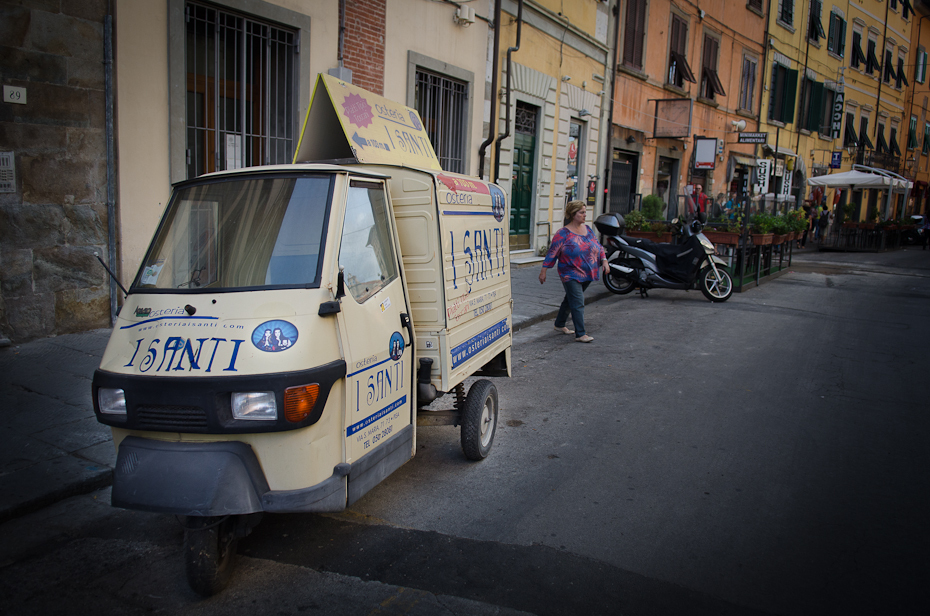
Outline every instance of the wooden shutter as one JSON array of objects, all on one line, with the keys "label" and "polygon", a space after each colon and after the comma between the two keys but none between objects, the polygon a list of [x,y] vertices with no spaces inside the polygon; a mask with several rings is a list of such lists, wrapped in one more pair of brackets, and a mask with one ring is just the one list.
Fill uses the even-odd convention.
[{"label": "wooden shutter", "polygon": [[638,69],[643,69],[644,23],[645,11],[644,0],[627,0],[626,21],[624,28],[624,38],[623,61],[624,65]]},{"label": "wooden shutter", "polygon": [[797,97],[798,70],[786,69],[785,93],[782,120],[785,124],[789,124],[794,121],[795,109]]}]

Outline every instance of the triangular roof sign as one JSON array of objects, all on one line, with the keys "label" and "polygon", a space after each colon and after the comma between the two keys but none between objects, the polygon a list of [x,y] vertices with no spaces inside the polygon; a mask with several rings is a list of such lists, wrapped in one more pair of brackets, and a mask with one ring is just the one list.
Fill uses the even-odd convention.
[{"label": "triangular roof sign", "polygon": [[329,75],[320,74],[316,82],[293,162],[298,163],[329,161],[403,165],[425,169],[442,170],[428,135],[416,110],[397,103]]}]

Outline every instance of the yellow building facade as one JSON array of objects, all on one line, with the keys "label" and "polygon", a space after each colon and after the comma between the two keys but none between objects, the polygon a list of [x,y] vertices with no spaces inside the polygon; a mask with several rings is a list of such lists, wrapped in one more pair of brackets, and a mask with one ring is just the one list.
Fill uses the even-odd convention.
[{"label": "yellow building facade", "polygon": [[[863,165],[895,173],[905,172],[911,124],[905,108],[912,72],[912,26],[915,14],[910,0],[857,0],[830,3],[819,0],[773,0],[769,14],[767,60],[762,116],[769,139],[761,154],[769,160],[773,173],[759,181],[759,190],[780,205],[792,207],[810,200],[811,192],[805,183],[810,177],[849,170],[855,165]],[[840,212],[853,221],[893,215],[881,191],[827,191],[824,201],[829,205],[848,206]]]}]

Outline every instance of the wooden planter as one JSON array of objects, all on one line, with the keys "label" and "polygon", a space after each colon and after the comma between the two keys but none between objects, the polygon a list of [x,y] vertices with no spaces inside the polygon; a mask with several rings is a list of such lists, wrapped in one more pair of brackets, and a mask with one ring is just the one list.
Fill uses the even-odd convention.
[{"label": "wooden planter", "polygon": [[788,238],[788,234],[772,234],[772,245],[778,245],[783,244]]},{"label": "wooden planter", "polygon": [[670,243],[672,240],[672,236],[671,232],[666,232],[659,234],[653,231],[643,231],[628,231],[624,234],[630,237],[648,239],[654,242],[661,243]]},{"label": "wooden planter", "polygon": [[797,236],[797,232],[792,231],[787,234],[787,242],[790,242],[795,240]]},{"label": "wooden planter", "polygon": [[765,234],[751,234],[752,243],[757,246],[766,245],[771,245],[772,243],[774,234],[770,233]]},{"label": "wooden planter", "polygon": [[740,234],[736,233],[717,231],[711,231],[705,230],[703,233],[710,241],[716,245],[738,245]]}]

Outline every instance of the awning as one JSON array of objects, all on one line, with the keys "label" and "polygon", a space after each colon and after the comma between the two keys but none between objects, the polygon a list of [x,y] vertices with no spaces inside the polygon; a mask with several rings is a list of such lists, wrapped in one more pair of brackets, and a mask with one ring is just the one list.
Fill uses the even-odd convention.
[{"label": "awning", "polygon": [[[793,157],[797,157],[796,153],[792,150],[785,147],[779,146],[777,154]],[[774,147],[768,144],[764,144],[763,149],[773,152],[776,151]]]},{"label": "awning", "polygon": [[731,158],[734,159],[735,163],[741,165],[752,167],[756,167],[756,159],[751,157],[740,155],[735,154],[731,154]]}]

